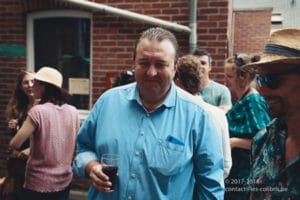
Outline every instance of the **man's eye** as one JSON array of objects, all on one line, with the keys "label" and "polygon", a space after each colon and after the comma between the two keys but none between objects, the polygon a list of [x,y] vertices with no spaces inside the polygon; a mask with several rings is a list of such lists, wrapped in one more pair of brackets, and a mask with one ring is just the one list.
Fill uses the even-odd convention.
[{"label": "man's eye", "polygon": [[[168,64],[166,63],[154,63],[154,65],[153,63],[154,67],[159,69],[163,68],[168,67]],[[151,66],[152,64],[148,62],[140,62],[138,63],[140,67],[146,68]]]},{"label": "man's eye", "polygon": [[150,64],[146,62],[142,62],[138,63],[141,67],[148,67]]},{"label": "man's eye", "polygon": [[158,68],[163,68],[168,67],[168,64],[164,63],[155,63],[155,67]]},{"label": "man's eye", "polygon": [[201,61],[201,65],[206,65],[207,63],[203,61]]}]

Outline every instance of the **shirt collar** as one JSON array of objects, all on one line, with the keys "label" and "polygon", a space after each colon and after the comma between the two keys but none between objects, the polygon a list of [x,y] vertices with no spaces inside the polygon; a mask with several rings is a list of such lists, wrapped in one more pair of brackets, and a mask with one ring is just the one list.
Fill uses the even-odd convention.
[{"label": "shirt collar", "polygon": [[[171,107],[175,106],[175,104],[177,92],[176,86],[174,82],[173,83],[172,81],[170,90],[168,92],[167,96],[163,102],[162,105],[158,106],[161,107],[163,104],[166,107]],[[137,84],[135,83],[132,88],[132,89],[128,94],[127,96],[128,100],[133,100],[137,101],[142,107],[142,101],[141,101],[139,93]]]}]

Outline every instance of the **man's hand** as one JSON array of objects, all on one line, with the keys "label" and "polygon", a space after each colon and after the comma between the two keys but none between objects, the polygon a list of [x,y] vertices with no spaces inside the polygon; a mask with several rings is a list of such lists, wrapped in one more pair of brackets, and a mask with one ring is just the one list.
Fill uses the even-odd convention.
[{"label": "man's hand", "polygon": [[105,192],[107,192],[111,191],[111,188],[112,184],[109,180],[109,178],[102,170],[102,165],[97,161],[92,161],[87,165],[86,169],[87,173],[92,181],[93,186],[98,190]]}]

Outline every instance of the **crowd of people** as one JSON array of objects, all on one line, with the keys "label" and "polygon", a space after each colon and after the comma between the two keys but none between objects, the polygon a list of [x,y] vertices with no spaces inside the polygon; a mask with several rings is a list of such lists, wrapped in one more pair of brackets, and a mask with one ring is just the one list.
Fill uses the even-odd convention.
[{"label": "crowd of people", "polygon": [[[112,88],[104,92],[93,106],[89,115],[80,126],[78,110],[68,103],[69,93],[62,88],[63,77],[61,73],[52,67],[42,67],[36,73],[22,72],[18,77],[16,87],[6,111],[8,130],[13,136],[10,142],[9,158],[23,163],[20,174],[9,171],[5,181],[11,180],[15,185],[11,193],[2,193],[1,199],[68,200],[73,176],[90,179],[89,200],[104,199],[204,199],[247,200],[300,199],[300,134],[298,134],[300,113],[299,95],[300,75],[300,29],[289,28],[273,32],[266,43],[262,53],[248,54],[244,53],[236,54],[224,60],[224,84],[211,80],[209,74],[212,68],[212,57],[208,51],[198,48],[189,54],[180,56],[177,40],[173,33],[163,28],[155,27],[142,32],[136,43],[134,50],[134,69],[120,73]],[[117,171],[108,172],[108,166],[101,161],[102,156],[114,154],[118,155]]]}]

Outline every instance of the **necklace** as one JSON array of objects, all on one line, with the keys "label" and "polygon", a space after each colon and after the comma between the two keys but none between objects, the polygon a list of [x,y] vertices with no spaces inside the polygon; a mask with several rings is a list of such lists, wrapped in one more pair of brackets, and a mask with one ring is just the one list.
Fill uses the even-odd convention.
[{"label": "necklace", "polygon": [[247,87],[249,88],[245,91],[240,99],[241,100],[251,91],[251,87]]}]

